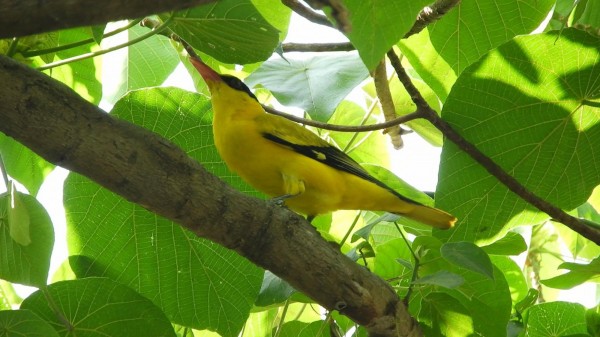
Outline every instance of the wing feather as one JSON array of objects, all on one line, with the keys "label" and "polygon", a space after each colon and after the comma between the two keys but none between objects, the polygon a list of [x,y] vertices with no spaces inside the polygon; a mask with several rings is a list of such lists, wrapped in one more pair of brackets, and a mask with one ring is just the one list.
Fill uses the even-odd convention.
[{"label": "wing feather", "polygon": [[281,117],[267,114],[269,123],[262,123],[265,127],[261,133],[264,138],[278,144],[289,148],[297,153],[305,156],[336,169],[352,174],[386,189],[404,201],[420,205],[421,204],[400,194],[372,176],[359,164],[345,153],[337,148],[333,146],[310,131],[296,124]]}]

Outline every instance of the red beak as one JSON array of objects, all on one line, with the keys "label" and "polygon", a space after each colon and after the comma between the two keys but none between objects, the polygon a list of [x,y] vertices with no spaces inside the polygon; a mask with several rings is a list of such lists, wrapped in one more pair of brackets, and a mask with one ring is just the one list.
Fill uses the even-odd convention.
[{"label": "red beak", "polygon": [[210,86],[211,83],[222,81],[222,80],[219,74],[203,62],[197,57],[190,57],[190,61],[194,67],[195,67],[203,78],[206,83]]}]

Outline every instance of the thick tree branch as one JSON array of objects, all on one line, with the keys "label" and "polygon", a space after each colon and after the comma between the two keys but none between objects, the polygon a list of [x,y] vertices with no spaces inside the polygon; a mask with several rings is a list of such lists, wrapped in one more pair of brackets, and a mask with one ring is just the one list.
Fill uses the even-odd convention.
[{"label": "thick tree branch", "polygon": [[357,49],[349,42],[342,42],[340,43],[285,43],[281,46],[284,52],[326,52],[347,51],[351,51]]},{"label": "thick tree branch", "polygon": [[424,7],[418,15],[417,19],[414,24],[409,31],[405,34],[404,39],[410,36],[418,33],[430,24],[438,20],[450,10],[459,4],[461,0],[438,0],[430,6]]},{"label": "thick tree branch", "polygon": [[[84,175],[128,200],[139,204],[151,211],[176,222],[199,235],[236,251],[258,265],[270,270],[329,310],[338,310],[360,324],[365,325],[374,336],[404,336],[418,328],[392,288],[384,281],[350,260],[322,239],[312,226],[296,214],[267,202],[246,196],[236,191],[205,170],[171,142],[147,130],[111,116],[84,100],[67,87],[45,75],[5,57],[0,58],[0,131],[22,143],[49,161]],[[306,254],[308,246],[312,254]]]},{"label": "thick tree branch", "polygon": [[397,74],[399,79],[409,94],[413,102],[416,104],[418,111],[438,129],[443,133],[444,137],[450,140],[477,162],[489,173],[503,183],[507,188],[527,202],[543,212],[549,215],[555,220],[562,223],[574,231],[580,234],[586,238],[600,245],[600,231],[585,224],[585,222],[568,214],[559,208],[551,204],[528,189],[515,178],[509,174],[500,166],[457,132],[430,107],[413,83],[402,65],[397,55],[392,50],[387,53],[389,59]]},{"label": "thick tree branch", "polygon": [[314,11],[309,7],[298,0],[282,0],[281,2],[299,15],[310,21],[314,23],[319,24],[330,27],[333,27],[333,25],[327,18],[327,17]]},{"label": "thick tree branch", "polygon": [[143,17],[149,15],[163,12],[188,8],[214,1],[215,0],[184,0],[162,1],[128,0],[130,1],[112,0],[99,1],[93,0],[62,0],[50,1],[28,0],[8,0],[0,2],[0,13],[2,13],[2,20],[0,20],[0,38],[9,38],[35,34],[68,28],[95,25],[117,20]]}]

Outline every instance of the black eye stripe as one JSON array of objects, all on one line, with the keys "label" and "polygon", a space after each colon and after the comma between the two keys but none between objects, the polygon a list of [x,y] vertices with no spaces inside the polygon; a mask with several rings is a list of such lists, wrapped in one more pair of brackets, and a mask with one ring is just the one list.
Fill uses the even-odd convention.
[{"label": "black eye stripe", "polygon": [[256,97],[244,83],[239,79],[233,76],[227,75],[221,75],[222,80],[229,86],[234,89],[237,90],[241,91],[246,92],[249,96],[258,101]]}]

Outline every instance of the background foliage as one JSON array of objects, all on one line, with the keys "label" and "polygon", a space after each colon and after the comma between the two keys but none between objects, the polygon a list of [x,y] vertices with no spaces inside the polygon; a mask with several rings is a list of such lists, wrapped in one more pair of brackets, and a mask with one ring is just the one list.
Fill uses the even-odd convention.
[{"label": "background foliage", "polygon": [[[402,40],[426,2],[345,0],[352,28],[347,37],[358,51],[280,56],[292,10],[267,0],[225,0],[184,11],[158,15],[162,21],[201,52],[211,66],[246,79],[262,101],[302,108],[313,119],[334,124],[356,125],[381,121],[381,113],[368,74],[392,47],[401,53],[405,67],[428,102],[468,140],[477,146],[529,189],[560,208],[599,223],[600,185],[600,6],[598,1],[537,0],[465,1],[418,34]],[[268,271],[261,270],[233,252],[200,238],[72,173],[63,184],[69,258],[49,276],[55,226],[36,197],[53,166],[7,136],[0,134],[0,144],[6,188],[0,199],[0,297],[0,331],[29,336],[132,336],[218,335],[225,336],[365,336],[365,331],[337,313],[327,313]],[[458,228],[448,231],[431,230],[409,220],[370,212],[341,212],[317,218],[314,223],[326,238],[340,242],[343,253],[390,282],[402,297],[410,294],[409,309],[428,336],[600,336],[600,308],[562,300],[558,290],[584,285],[593,290],[600,274],[598,247],[522,201],[425,121],[413,121],[407,125],[431,144],[443,147],[434,204],[458,216]],[[151,130],[173,141],[215,174],[242,191],[260,196],[224,166],[212,143],[210,100],[201,79],[190,67],[179,46],[132,21],[102,26],[77,28],[0,42],[1,52],[41,70],[70,87],[90,102],[111,108],[110,113]],[[427,204],[434,201],[389,172],[388,138],[379,133],[348,133],[314,130],[361,162],[388,185]],[[188,69],[198,93],[163,85],[181,63]],[[415,111],[411,100],[392,73],[389,82],[398,115]],[[124,42],[124,49],[99,57],[53,66],[57,62]],[[39,289],[23,300],[15,291],[16,283]],[[116,27],[125,27],[120,35],[111,36]]]}]

